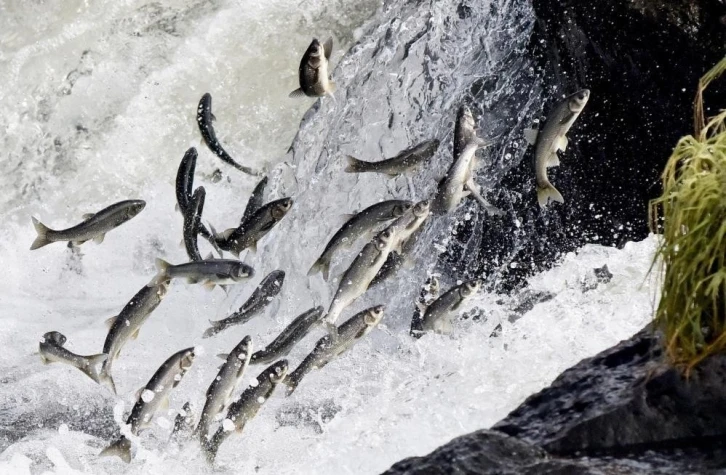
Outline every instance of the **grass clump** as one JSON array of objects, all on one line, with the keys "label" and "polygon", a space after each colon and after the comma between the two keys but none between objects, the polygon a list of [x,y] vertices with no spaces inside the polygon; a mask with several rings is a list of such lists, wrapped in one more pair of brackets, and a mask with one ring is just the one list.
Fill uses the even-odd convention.
[{"label": "grass clump", "polygon": [[695,134],[680,139],[662,174],[663,195],[651,202],[651,228],[662,222],[662,235],[654,263],[659,263],[663,269],[662,295],[655,316],[655,323],[664,332],[667,355],[672,364],[682,368],[687,372],[709,355],[726,352],[726,110],[707,122],[703,116],[702,95],[708,84],[726,71],[726,57],[719,64],[706,74],[699,84],[694,113]]}]

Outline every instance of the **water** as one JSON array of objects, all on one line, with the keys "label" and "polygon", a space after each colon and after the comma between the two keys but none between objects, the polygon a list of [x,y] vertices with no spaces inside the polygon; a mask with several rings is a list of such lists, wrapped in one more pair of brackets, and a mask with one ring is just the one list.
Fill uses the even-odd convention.
[{"label": "water", "polygon": [[[502,0],[458,9],[444,2],[386,2],[378,12],[379,2],[167,1],[0,3],[0,94],[2,139],[0,185],[6,192],[0,211],[0,260],[6,273],[0,293],[0,450],[0,473],[211,473],[194,445],[168,444],[169,425],[184,402],[192,401],[198,413],[219,361],[214,354],[228,351],[247,333],[262,348],[295,316],[315,304],[327,305],[334,288],[306,272],[342,219],[341,215],[388,198],[423,199],[449,164],[454,112],[462,100],[472,101],[484,136],[503,136],[511,144],[515,132],[539,106],[540,84],[521,55],[534,21],[528,6]],[[416,265],[355,303],[341,318],[372,304],[386,303],[385,324],[344,357],[309,375],[290,399],[278,391],[239,437],[230,438],[219,451],[217,473],[378,473],[403,457],[423,454],[458,435],[491,425],[570,365],[636,332],[649,320],[655,288],[646,276],[655,241],[628,244],[622,251],[590,245],[549,271],[531,278],[527,292],[550,292],[554,298],[517,312],[524,293],[505,296],[484,292],[471,305],[451,336],[429,335],[415,342],[407,336],[413,297],[428,273],[440,270],[439,258],[454,223],[487,223],[474,206],[466,204],[452,217],[432,220],[415,251]],[[290,214],[261,242],[258,254],[243,257],[257,270],[257,278],[228,294],[178,283],[114,363],[118,399],[73,368],[42,365],[34,352],[43,333],[55,329],[68,336],[67,348],[82,354],[100,353],[106,331],[105,324],[153,274],[155,257],[182,263],[181,216],[174,212],[174,175],[184,151],[191,145],[200,148],[197,181],[208,189],[204,217],[222,229],[238,221],[255,180],[228,168],[201,145],[194,117],[201,94],[211,92],[218,136],[231,155],[246,165],[268,169],[271,179],[269,199],[291,195],[296,202]],[[123,411],[131,409],[135,393],[170,354],[197,345],[201,353],[151,430],[141,434],[133,464],[96,456],[118,429]],[[141,215],[109,234],[102,245],[85,244],[78,255],[58,244],[29,252],[34,236],[30,214],[54,228],[74,223],[85,213],[129,197],[148,201]],[[322,37],[335,37],[336,101],[324,99],[306,113],[312,101],[286,98],[295,87],[300,56],[313,36]],[[411,179],[343,174],[343,153],[371,161],[435,136],[443,142],[430,167]],[[278,267],[287,273],[283,292],[262,317],[208,340],[200,338],[210,319],[220,319],[238,307],[264,275]],[[523,149],[506,146],[487,155],[480,180],[486,188],[522,157]],[[466,255],[482,244],[474,234],[462,250],[461,274],[444,273],[444,289],[467,274]],[[320,332],[306,338],[289,356],[294,366],[311,349]],[[587,291],[595,268],[607,264],[614,278]],[[335,258],[332,275],[343,271],[356,249]],[[210,177],[219,167],[223,180],[214,184]],[[263,369],[252,367],[244,385]],[[359,38],[350,55],[342,53]],[[500,324],[499,337],[489,337]]]}]

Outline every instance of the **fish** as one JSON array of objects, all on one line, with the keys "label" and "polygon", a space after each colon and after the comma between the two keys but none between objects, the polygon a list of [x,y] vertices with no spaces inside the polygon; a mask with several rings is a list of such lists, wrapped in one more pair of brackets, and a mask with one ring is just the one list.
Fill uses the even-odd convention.
[{"label": "fish", "polygon": [[158,306],[168,292],[169,283],[162,283],[158,285],[142,287],[124,307],[118,316],[109,318],[106,322],[110,327],[103,346],[103,353],[109,355],[103,363],[99,376],[100,382],[110,388],[116,395],[116,389],[114,381],[111,375],[112,365],[121,350],[129,338],[136,339],[142,325],[150,315]]},{"label": "fish", "polygon": [[95,382],[100,383],[97,369],[97,365],[105,361],[108,355],[104,354],[99,354],[84,356],[76,354],[64,348],[67,339],[62,333],[55,331],[45,333],[43,339],[39,344],[39,353],[43,364],[48,364],[56,362],[68,364],[80,370]]},{"label": "fish", "polygon": [[248,218],[252,216],[255,212],[261,208],[263,204],[264,195],[264,191],[268,181],[268,177],[264,176],[258,183],[253,190],[248,201],[239,225],[244,225]]},{"label": "fish", "polygon": [[324,313],[324,309],[321,305],[308,310],[296,318],[268,345],[264,349],[256,351],[251,357],[250,364],[269,364],[279,358],[287,356],[294,346],[307,335],[312,326],[319,323]]},{"label": "fish", "polygon": [[[159,409],[164,409],[168,407],[168,398],[170,393],[181,381],[183,377],[191,366],[195,357],[194,348],[187,348],[176,353],[167,359],[154,374],[145,387],[141,388],[138,393],[136,402],[126,421],[130,428],[131,433],[135,435],[142,429],[150,425],[151,420]],[[127,463],[131,462],[131,442],[124,436],[122,436],[101,452],[98,456],[117,456]]]},{"label": "fish", "polygon": [[256,253],[258,243],[287,213],[291,208],[294,201],[290,198],[282,198],[266,204],[252,214],[242,225],[237,228],[231,228],[219,234],[215,234],[215,239],[216,243],[220,249],[227,251],[238,257],[241,252],[248,248]]},{"label": "fish", "polygon": [[431,200],[422,200],[415,205],[405,213],[394,221],[388,228],[394,238],[394,242],[393,246],[394,250],[400,254],[404,254],[403,248],[405,243],[415,234],[430,215],[431,207]]},{"label": "fish", "polygon": [[209,149],[223,161],[244,173],[255,176],[261,175],[261,173],[249,167],[244,166],[235,161],[225,150],[217,138],[212,123],[216,118],[211,111],[212,105],[212,99],[211,94],[205,93],[202,97],[198,106],[196,119],[203,138]]},{"label": "fish", "polygon": [[422,230],[421,227],[430,214],[430,206],[431,202],[428,200],[423,200],[418,203],[403,215],[397,219],[388,227],[395,239],[393,249],[389,255],[381,268],[369,285],[369,289],[381,283],[395,275],[400,269],[409,263],[410,255],[412,250],[415,246],[416,240]]},{"label": "fish", "polygon": [[438,183],[436,194],[432,204],[432,211],[438,215],[444,215],[455,210],[464,198],[470,195],[477,200],[488,213],[498,215],[503,213],[490,204],[481,196],[479,187],[475,182],[473,177],[476,166],[476,151],[488,145],[486,141],[476,136],[474,118],[468,106],[462,105],[458,112],[454,136],[454,160],[446,174]]},{"label": "fish", "polygon": [[247,280],[255,275],[252,267],[240,261],[231,259],[213,259],[208,256],[206,260],[188,262],[183,264],[173,265],[160,258],[156,258],[157,276],[147,285],[151,286],[158,285],[176,278],[186,278],[188,284],[201,283],[210,290],[216,285],[222,286],[234,284]]},{"label": "fish", "polygon": [[334,324],[341,312],[349,305],[366,292],[370,284],[385,262],[393,248],[396,241],[389,229],[385,229],[365,246],[342,276],[337,290],[333,298],[326,316],[326,325],[331,335],[336,336]]},{"label": "fish", "polygon": [[363,161],[351,156],[347,156],[347,166],[344,172],[351,173],[364,173],[368,172],[386,174],[390,176],[397,176],[413,170],[421,166],[435,154],[440,144],[440,140],[428,140],[401,152],[394,157],[377,162],[369,162]]},{"label": "fish", "polygon": [[525,129],[525,138],[531,145],[535,145],[535,168],[537,197],[540,207],[544,207],[548,204],[549,200],[564,203],[564,199],[557,189],[551,183],[547,175],[547,168],[556,166],[560,164],[557,152],[566,150],[568,143],[568,139],[566,135],[588,102],[590,91],[586,89],[582,89],[555,105],[549,115],[541,132],[534,129]]},{"label": "fish", "polygon": [[192,407],[190,402],[186,402],[175,418],[172,431],[170,436],[170,440],[182,441],[195,429],[194,422],[194,416]]},{"label": "fish", "polygon": [[192,199],[192,195],[194,176],[198,154],[196,148],[191,147],[185,153],[179,166],[176,177],[175,188],[177,202],[176,209],[184,213]]},{"label": "fish", "polygon": [[372,330],[383,318],[385,306],[379,305],[362,311],[352,317],[338,327],[337,332],[337,339],[327,335],[318,340],[312,352],[302,361],[298,367],[282,381],[287,387],[287,396],[291,395],[295,390],[305,375],[314,369],[321,369],[331,361],[350,348],[358,341]]},{"label": "fish", "polygon": [[30,247],[31,251],[55,242],[63,242],[67,241],[73,245],[77,246],[89,240],[93,240],[99,244],[103,242],[106,233],[133,218],[143,210],[146,204],[144,200],[126,200],[111,205],[95,214],[91,213],[83,215],[83,222],[73,227],[62,230],[54,230],[47,227],[36,218],[32,216],[32,221],[38,235]]},{"label": "fish", "polygon": [[238,310],[228,317],[221,320],[215,321],[210,320],[211,327],[205,331],[202,338],[208,338],[232,326],[246,323],[259,313],[272,302],[273,298],[280,293],[284,281],[285,275],[284,271],[276,270],[270,273],[265,277],[247,300]]},{"label": "fish", "polygon": [[421,331],[426,332],[432,331],[439,333],[447,334],[451,332],[453,325],[452,318],[454,313],[459,310],[465,301],[473,296],[481,287],[483,283],[479,280],[470,280],[454,287],[432,302],[426,309],[423,315],[421,323]]},{"label": "fish", "polygon": [[299,69],[299,79],[300,87],[291,93],[289,97],[294,98],[307,96],[310,97],[321,97],[327,94],[332,97],[336,89],[336,84],[329,79],[329,61],[332,53],[333,43],[333,38],[328,38],[323,45],[317,39],[313,39],[302,58]]},{"label": "fish", "polygon": [[[197,156],[198,156],[196,148],[192,147],[185,153],[179,166],[176,178],[176,196],[177,200],[176,209],[184,215],[188,207],[192,200],[192,192]],[[210,240],[212,236],[208,229],[200,221],[199,228],[199,232],[205,239]]]},{"label": "fish", "polygon": [[276,362],[261,372],[253,384],[248,387],[228,408],[224,421],[214,434],[209,442],[202,446],[209,464],[213,462],[220,446],[233,432],[241,433],[248,422],[256,416],[262,406],[272,395],[278,384],[285,378],[289,366],[287,360],[282,359]]},{"label": "fish", "polygon": [[432,274],[426,281],[420,292],[419,297],[414,308],[414,313],[411,325],[410,334],[415,338],[420,338],[424,333],[422,328],[423,316],[427,308],[432,302],[438,298],[440,291],[440,284],[438,278]]},{"label": "fish", "polygon": [[357,214],[349,215],[347,221],[330,239],[321,255],[309,269],[308,277],[322,271],[324,280],[328,281],[330,264],[333,256],[337,251],[352,246],[358,238],[369,235],[378,226],[401,216],[413,206],[412,201],[398,200],[387,200],[370,206]]},{"label": "fish", "polygon": [[199,187],[194,193],[190,202],[184,212],[183,238],[188,257],[192,261],[201,261],[203,259],[199,251],[197,237],[199,233],[201,220],[206,194],[204,187]]},{"label": "fish", "polygon": [[253,347],[251,336],[246,336],[236,345],[230,353],[221,355],[225,360],[218,373],[206,392],[206,401],[199,422],[195,431],[203,445],[207,442],[210,425],[215,421],[215,417],[224,410],[231,401],[233,393],[239,384],[249,364]]}]

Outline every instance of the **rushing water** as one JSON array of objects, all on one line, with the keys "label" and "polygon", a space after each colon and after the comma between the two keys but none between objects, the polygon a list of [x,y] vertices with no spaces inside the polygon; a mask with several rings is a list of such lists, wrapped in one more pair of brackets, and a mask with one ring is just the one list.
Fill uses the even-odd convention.
[{"label": "rushing water", "polygon": [[[539,110],[541,87],[522,52],[534,20],[526,2],[490,0],[465,7],[446,2],[306,1],[137,1],[0,1],[0,142],[0,182],[6,198],[0,206],[0,258],[5,274],[0,297],[0,473],[205,473],[210,471],[193,443],[180,446],[166,441],[176,412],[189,399],[199,412],[206,389],[219,364],[215,354],[227,351],[248,333],[261,348],[295,316],[313,305],[327,305],[334,288],[306,272],[344,215],[383,199],[428,197],[449,163],[454,114],[461,101],[472,103],[484,136],[502,138],[503,144],[487,155],[480,181],[487,187],[523,156],[523,146],[514,131]],[[653,290],[646,277],[653,240],[627,245],[622,251],[590,245],[549,272],[533,277],[526,291],[510,296],[482,293],[472,304],[476,317],[460,321],[453,336],[430,335],[413,342],[407,335],[413,300],[427,274],[434,271],[453,229],[465,222],[486,223],[486,216],[467,203],[454,216],[431,220],[415,249],[415,265],[360,300],[344,315],[377,303],[386,303],[385,324],[339,360],[308,376],[291,398],[278,391],[243,432],[221,446],[217,468],[220,473],[377,473],[403,457],[425,453],[455,436],[492,424],[571,364],[632,334],[649,319]],[[172,184],[180,158],[190,145],[200,148],[197,181],[207,188],[205,219],[224,229],[238,221],[255,180],[225,166],[202,145],[194,117],[202,93],[212,93],[217,134],[232,156],[245,164],[270,171],[270,198],[293,196],[293,211],[244,260],[255,267],[258,277],[228,294],[177,283],[115,364],[118,399],[74,369],[59,365],[43,366],[35,352],[44,332],[57,329],[68,337],[67,348],[82,354],[100,353],[106,331],[105,324],[153,274],[156,256],[176,263],[186,260]],[[201,349],[192,369],[172,395],[169,412],[158,415],[154,428],[141,434],[133,464],[96,456],[115,434],[123,412],[132,406],[135,392],[170,354],[190,345]],[[147,200],[144,212],[110,234],[102,245],[86,243],[77,254],[58,243],[29,252],[34,235],[30,214],[59,229],[78,220],[81,215],[127,197]],[[322,38],[334,36],[336,99],[313,102],[286,97],[296,87],[299,58],[313,36]],[[433,137],[443,142],[430,167],[411,178],[344,174],[344,153],[370,161]],[[276,268],[287,272],[283,292],[262,317],[205,341],[201,337],[209,319],[219,319],[238,307],[262,277]],[[445,288],[467,273],[467,259],[481,243],[474,233],[461,250],[460,276],[450,272],[442,276]],[[320,332],[306,338],[289,356],[293,366],[311,349]],[[614,278],[593,288],[593,268],[607,264]],[[333,274],[342,272],[356,251],[352,250],[334,260]],[[547,295],[549,300],[524,304],[528,295]],[[262,368],[252,367],[245,378],[245,386]],[[217,167],[224,173],[220,183],[210,179]]]}]

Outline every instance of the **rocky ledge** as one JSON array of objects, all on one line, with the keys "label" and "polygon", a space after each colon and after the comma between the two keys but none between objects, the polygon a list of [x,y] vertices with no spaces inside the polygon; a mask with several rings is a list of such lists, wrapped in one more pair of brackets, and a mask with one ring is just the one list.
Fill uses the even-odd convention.
[{"label": "rocky ledge", "polygon": [[551,386],[532,396],[490,430],[483,430],[457,438],[426,456],[406,459],[394,465],[386,474],[436,474],[467,473],[488,474],[519,473],[676,473],[681,474],[726,471],[726,371],[726,357],[713,357],[695,369],[687,378],[661,362],[661,344],[656,333],[647,328],[635,336],[567,370],[554,381]]}]

